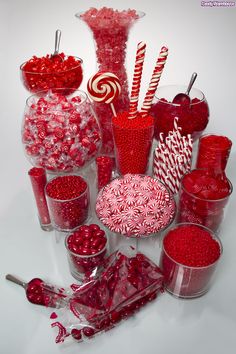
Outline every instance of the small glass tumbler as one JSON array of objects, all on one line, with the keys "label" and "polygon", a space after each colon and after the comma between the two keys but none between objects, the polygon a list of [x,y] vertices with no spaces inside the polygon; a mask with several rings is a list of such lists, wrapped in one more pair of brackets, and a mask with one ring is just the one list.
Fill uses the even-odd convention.
[{"label": "small glass tumbler", "polygon": [[70,236],[70,234],[68,234],[65,239],[65,245],[67,252],[67,256],[70,270],[71,274],[75,279],[82,281],[86,275],[96,274],[101,270],[103,265],[104,265],[104,261],[107,254],[107,240],[106,238],[106,243],[103,249],[98,252],[94,254],[88,255],[83,255],[77,254],[71,251],[68,246],[68,239]]},{"label": "small glass tumbler", "polygon": [[[78,226],[84,223],[88,217],[89,211],[89,201],[90,203],[89,188],[87,183],[81,176],[71,175],[66,176],[62,176],[56,177],[50,180],[47,184],[45,188],[46,197],[52,224],[54,228],[58,231],[66,232],[74,229]],[[73,182],[74,179],[80,179],[86,185],[82,192],[78,192],[78,195],[72,198],[64,199],[65,193],[69,190],[75,188]],[[72,182],[65,183],[64,187],[61,182],[58,190],[55,186],[56,196],[52,194],[52,190],[50,190],[54,183],[64,178],[72,179]]]},{"label": "small glass tumbler", "polygon": [[[206,191],[205,197],[199,197],[193,193],[194,189],[196,190],[202,186],[200,180],[202,177],[197,181],[191,185],[188,184],[184,185],[185,178],[188,174],[183,177],[181,184],[179,195],[179,202],[177,218],[177,222],[181,223],[190,222],[196,223],[204,226],[214,231],[215,232],[219,232],[220,227],[226,213],[228,201],[233,189],[231,182],[227,179],[226,179],[228,186],[228,191],[227,195],[222,198],[210,199],[212,198],[207,197],[209,191]],[[196,171],[202,171],[200,170],[193,170],[189,175]],[[206,179],[207,177],[207,169],[206,171]],[[217,192],[217,184],[215,188]],[[189,187],[191,187],[191,191],[190,193]],[[213,182],[212,187],[213,189]]]},{"label": "small glass tumbler", "polygon": [[[165,289],[171,294],[177,297],[188,299],[189,298],[196,298],[201,296],[205,294],[210,288],[212,282],[212,278],[223,251],[222,243],[218,237],[210,230],[200,225],[188,223],[178,224],[166,234],[163,240],[162,250],[160,260],[160,267],[163,271],[164,275],[164,281]],[[189,266],[179,263],[169,255],[165,247],[165,238],[168,236],[169,232],[175,229],[183,227],[190,225],[194,225],[203,230],[207,231],[216,242],[218,243],[220,252],[218,258],[212,263],[206,266]],[[181,246],[176,244],[176,248]],[[181,241],[181,237],[179,237],[180,243]]]},{"label": "small glass tumbler", "polygon": [[97,185],[98,191],[110,182],[112,178],[112,174],[114,163],[113,158],[109,156],[100,156],[96,158],[97,176]]},{"label": "small glass tumbler", "polygon": [[115,150],[116,163],[118,171],[122,176],[128,173],[135,174],[145,174],[148,168],[149,157],[153,141],[154,127],[154,122],[153,117],[149,116],[143,118],[139,114],[137,118],[131,119],[128,118],[128,112],[124,112],[117,115],[117,117],[113,117],[112,124],[113,122],[113,134],[114,138]]},{"label": "small glass tumbler", "polygon": [[208,134],[202,136],[199,140],[198,149],[198,153],[197,157],[196,168],[207,169],[211,169],[216,173],[220,173],[225,170],[228,160],[232,144],[232,141],[228,137],[219,135]]}]

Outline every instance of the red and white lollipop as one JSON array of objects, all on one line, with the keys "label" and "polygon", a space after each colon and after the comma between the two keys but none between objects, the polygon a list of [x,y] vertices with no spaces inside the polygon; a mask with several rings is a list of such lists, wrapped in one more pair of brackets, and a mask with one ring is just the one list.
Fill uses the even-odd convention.
[{"label": "red and white lollipop", "polygon": [[121,91],[121,86],[119,78],[114,74],[109,72],[98,72],[89,79],[87,86],[88,93],[92,100],[96,101],[97,102],[101,102],[112,105],[111,106],[111,110],[112,109],[114,116],[116,116],[116,114],[113,103],[112,103],[119,95]]}]

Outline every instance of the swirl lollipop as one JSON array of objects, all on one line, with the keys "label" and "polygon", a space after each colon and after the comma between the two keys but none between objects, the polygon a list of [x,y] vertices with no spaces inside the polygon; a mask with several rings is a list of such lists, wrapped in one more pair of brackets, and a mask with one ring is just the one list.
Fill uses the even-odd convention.
[{"label": "swirl lollipop", "polygon": [[110,105],[113,112],[114,116],[116,116],[116,112],[114,108],[114,106],[112,102],[118,97],[121,91],[121,86],[119,78],[114,74],[109,72],[98,72],[90,78],[87,85],[87,88],[90,98],[97,102],[102,102]]}]

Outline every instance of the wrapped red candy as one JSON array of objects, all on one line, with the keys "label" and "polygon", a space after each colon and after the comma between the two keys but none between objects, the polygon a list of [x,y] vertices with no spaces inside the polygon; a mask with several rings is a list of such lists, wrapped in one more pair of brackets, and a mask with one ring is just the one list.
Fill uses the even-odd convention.
[{"label": "wrapped red candy", "polygon": [[197,160],[196,164],[196,168],[202,169],[206,168],[212,170],[216,173],[221,173],[225,170],[229,156],[232,144],[231,140],[225,136],[208,134],[203,136],[199,139],[198,152]]},{"label": "wrapped red candy", "polygon": [[74,229],[80,225],[85,222],[88,216],[89,202],[89,188],[87,182],[81,176],[73,175],[69,175],[67,176],[61,176],[54,178],[47,183],[45,190],[48,206],[52,223],[55,229],[61,231],[69,231]]},{"label": "wrapped red candy", "polygon": [[174,126],[174,119],[178,116],[178,124],[182,129],[181,134],[187,136],[189,133],[195,141],[198,138],[207,125],[209,120],[209,109],[208,104],[204,95],[202,92],[194,88],[191,91],[191,101],[190,105],[182,104],[175,104],[171,101],[177,93],[186,91],[185,87],[174,85],[162,86],[157,89],[156,100],[152,107],[151,112],[155,119],[155,125],[154,136],[158,141],[160,133],[163,133],[166,138],[169,132],[173,130]]},{"label": "wrapped red candy", "polygon": [[55,172],[72,172],[81,169],[94,160],[99,150],[101,142],[100,130],[90,103],[85,93],[81,91],[77,91],[73,95],[65,97],[59,88],[55,93],[42,91],[41,97],[35,96],[31,96],[27,101],[24,117],[22,136],[22,140],[26,155],[31,163],[35,166],[44,168],[48,171]]},{"label": "wrapped red candy", "polygon": [[208,229],[202,226],[195,224],[178,224],[166,234],[163,241],[163,246],[160,263],[160,266],[163,271],[165,287],[169,292],[178,297],[191,298],[201,296],[209,290],[210,282],[212,275],[215,270],[218,261],[222,253],[222,246],[220,240]]},{"label": "wrapped red candy", "polygon": [[71,336],[78,341],[84,340],[92,337],[96,334],[111,329],[121,321],[131,316],[144,305],[155,299],[158,293],[162,288],[163,276],[159,268],[149,259],[144,255],[140,253],[135,253],[132,249],[128,248],[121,251],[117,251],[110,256],[106,261],[105,267],[99,278],[93,278],[84,282],[74,293],[70,299],[69,306],[57,311],[57,321],[52,324],[53,327],[58,327],[59,331],[56,342],[63,342],[67,337]]},{"label": "wrapped red candy", "polygon": [[88,225],[83,225],[79,227],[66,237],[65,242],[71,274],[77,279],[81,280],[84,276],[88,276],[95,272],[97,273],[104,263],[104,261],[107,251],[107,239],[104,231],[96,224],[92,224]]},{"label": "wrapped red candy", "polygon": [[154,125],[154,121],[152,116],[147,116],[143,117],[141,114],[137,114],[136,119],[128,119],[129,112],[124,112],[117,115],[117,117],[114,116],[112,120],[114,138],[115,148],[115,152],[117,167],[119,171],[122,175],[129,173],[138,174],[145,174],[148,167],[148,162],[153,139]]},{"label": "wrapped red candy", "polygon": [[65,305],[66,300],[69,293],[64,290],[66,289],[57,287],[51,284],[48,284],[39,278],[33,278],[30,282],[26,283],[13,276],[9,274],[6,275],[6,279],[15,283],[23,287],[25,290],[28,301],[34,304],[40,305],[48,307],[53,307],[57,308]]},{"label": "wrapped red candy", "polygon": [[180,193],[179,206],[178,210],[179,210],[177,218],[178,222],[190,222],[203,225],[214,231],[217,231],[223,219],[225,212],[225,208],[227,204],[229,197],[232,192],[232,186],[229,180],[225,176],[224,174],[216,175],[211,170],[194,170],[184,176],[182,180]]},{"label": "wrapped red candy", "polygon": [[33,56],[31,59],[21,65],[21,74],[23,83],[27,90],[33,93],[37,93],[39,91],[52,89],[59,88],[63,88],[70,89],[65,92],[65,94],[69,94],[73,92],[78,89],[81,83],[83,78],[82,65],[82,59],[72,56],[67,56],[63,53],[59,53],[58,55],[54,56],[47,54],[46,56],[42,57]]}]

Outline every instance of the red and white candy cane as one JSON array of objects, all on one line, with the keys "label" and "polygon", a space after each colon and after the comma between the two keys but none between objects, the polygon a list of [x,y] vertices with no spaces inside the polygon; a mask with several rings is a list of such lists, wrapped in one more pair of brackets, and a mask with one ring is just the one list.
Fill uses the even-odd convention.
[{"label": "red and white candy cane", "polygon": [[158,58],[150,81],[148,90],[144,99],[143,106],[142,104],[141,112],[143,116],[147,116],[151,108],[154,96],[158,85],[167,59],[168,53],[168,49],[164,45],[161,49],[160,53]]},{"label": "red and white candy cane", "polygon": [[113,112],[114,116],[116,116],[116,114],[113,103],[112,102],[118,97],[121,92],[121,86],[119,78],[114,74],[109,72],[98,72],[89,79],[87,86],[88,93],[92,100],[96,101],[97,102],[102,102],[108,104],[110,104]]},{"label": "red and white candy cane", "polygon": [[130,100],[129,113],[128,118],[131,119],[135,118],[137,115],[138,102],[140,89],[141,81],[142,74],[144,61],[146,48],[146,44],[143,42],[139,42],[137,48],[135,64],[133,80]]}]

